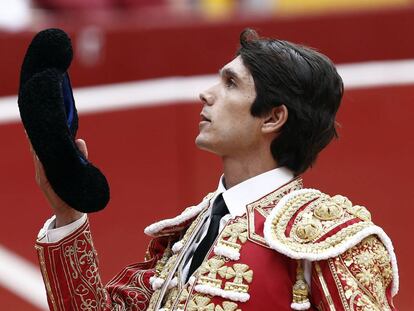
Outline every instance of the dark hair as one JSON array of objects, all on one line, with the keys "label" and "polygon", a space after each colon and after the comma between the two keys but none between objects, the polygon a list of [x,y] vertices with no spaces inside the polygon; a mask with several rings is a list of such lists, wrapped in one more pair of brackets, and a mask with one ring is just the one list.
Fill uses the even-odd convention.
[{"label": "dark hair", "polygon": [[271,143],[271,152],[278,165],[290,168],[297,175],[303,172],[313,164],[318,154],[337,134],[335,127],[335,116],[340,104],[343,93],[343,82],[329,58],[310,48],[281,40],[262,38],[252,29],[245,29],[240,36],[240,47],[237,54],[241,56],[243,62],[250,72],[254,80],[256,92],[256,98],[251,107],[251,115],[256,116],[262,116],[270,111],[274,107],[285,105],[288,110],[288,118],[280,133]]}]

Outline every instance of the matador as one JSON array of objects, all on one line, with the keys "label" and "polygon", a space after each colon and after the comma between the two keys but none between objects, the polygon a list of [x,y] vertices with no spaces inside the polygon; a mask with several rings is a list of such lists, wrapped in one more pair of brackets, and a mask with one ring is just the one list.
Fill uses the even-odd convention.
[{"label": "matador", "polygon": [[[210,193],[197,205],[186,208],[180,215],[154,223],[145,228],[145,233],[152,237],[143,261],[127,266],[105,286],[101,281],[96,250],[94,246],[87,214],[73,209],[52,190],[38,158],[34,157],[38,183],[56,214],[45,223],[38,236],[36,248],[45,285],[50,310],[146,310],[231,311],[268,310],[373,311],[396,310],[392,300],[398,291],[398,268],[391,240],[382,229],[373,223],[368,209],[341,195],[329,194],[303,186],[302,175],[315,161],[318,154],[337,135],[335,117],[343,95],[343,82],[329,58],[313,49],[286,41],[259,37],[255,30],[247,29],[240,34],[240,45],[235,58],[221,69],[216,83],[200,94],[201,108],[197,146],[220,157],[223,164],[223,172],[215,191]],[[87,157],[85,141],[76,140],[76,147]]]}]

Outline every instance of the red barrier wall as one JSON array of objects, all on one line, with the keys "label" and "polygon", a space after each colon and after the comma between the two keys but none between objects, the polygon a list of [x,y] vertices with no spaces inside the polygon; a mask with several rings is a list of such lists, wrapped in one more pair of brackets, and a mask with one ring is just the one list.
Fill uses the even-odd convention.
[{"label": "red barrier wall", "polygon": [[[82,116],[79,136],[87,139],[91,159],[106,173],[111,185],[112,197],[110,205],[105,212],[91,216],[95,242],[100,254],[102,274],[105,282],[126,264],[143,258],[147,240],[141,232],[146,225],[161,218],[171,216],[190,204],[197,203],[205,193],[215,189],[220,172],[220,162],[214,156],[197,150],[193,143],[198,127],[200,105],[172,104],[172,105]],[[414,214],[411,209],[413,202],[411,177],[413,172],[410,159],[414,151],[412,118],[413,112],[414,86],[347,91],[339,116],[341,138],[323,152],[314,169],[305,175],[305,186],[318,188],[332,194],[339,193],[350,197],[353,202],[369,207],[376,223],[384,227],[394,241],[400,265],[401,292],[395,301],[400,310],[410,310],[414,303],[410,290],[414,272],[410,269],[411,225]],[[106,41],[101,62],[92,67],[83,66],[77,59],[72,70],[74,85],[83,85],[168,75],[205,73],[214,72],[233,55],[238,33],[246,23],[242,21],[221,25],[178,25],[169,30],[161,27],[153,29],[129,29],[121,26],[105,30]],[[253,23],[267,35],[273,34],[295,41],[304,42],[317,47],[337,61],[346,62],[376,59],[411,58],[414,54],[414,43],[404,30],[414,23],[414,13],[410,11],[372,14],[339,16],[297,20],[263,21]],[[21,124],[2,124],[0,128],[1,153],[0,170],[3,177],[0,183],[0,194],[3,220],[0,229],[1,243],[35,263],[34,238],[43,222],[51,213],[34,183],[32,164]],[[0,69],[3,73],[0,95],[15,93],[19,62],[31,34],[0,35]],[[13,300],[13,295],[0,288],[0,299],[7,310],[34,310],[21,301]],[[82,28],[69,25],[76,37]]]},{"label": "red barrier wall", "polygon": [[[82,117],[80,136],[87,140],[90,152],[90,158],[104,170],[111,184],[112,198],[109,207],[103,212],[91,216],[95,242],[100,254],[103,279],[107,280],[126,264],[143,258],[147,239],[142,233],[144,227],[155,220],[173,215],[184,207],[196,202],[215,187],[220,173],[220,162],[213,156],[197,150],[193,143],[197,130],[199,105],[178,105],[140,109],[92,115]],[[354,203],[368,206],[376,223],[384,227],[394,241],[400,265],[402,290],[396,301],[401,310],[408,310],[414,301],[409,294],[410,284],[414,274],[410,267],[410,255],[411,237],[409,231],[414,214],[410,208],[413,204],[411,174],[411,155],[414,151],[412,135],[414,128],[412,123],[414,86],[351,91],[347,93],[339,117],[341,138],[324,151],[313,170],[305,175],[305,186],[320,188],[327,193],[348,195]],[[2,243],[34,262],[33,240],[38,230],[50,212],[33,181],[32,164],[21,126],[14,124],[0,127],[0,139],[3,143],[2,158],[0,169],[4,177],[0,192],[2,200],[4,222],[1,228]]]}]

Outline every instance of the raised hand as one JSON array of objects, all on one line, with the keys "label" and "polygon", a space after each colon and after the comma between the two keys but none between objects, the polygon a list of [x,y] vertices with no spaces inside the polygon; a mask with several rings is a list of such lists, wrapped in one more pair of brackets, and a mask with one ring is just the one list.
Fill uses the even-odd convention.
[{"label": "raised hand", "polygon": [[[81,217],[82,217],[83,213],[76,210],[71,207],[58,196],[53,189],[50,184],[46,176],[43,166],[29,141],[30,149],[31,153],[32,153],[35,172],[35,180],[37,184],[45,196],[47,200],[52,208],[56,216],[56,228],[63,226],[75,221]],[[77,139],[75,142],[79,150],[81,151],[85,158],[89,157],[88,156],[87,146],[85,141],[81,139]]]}]

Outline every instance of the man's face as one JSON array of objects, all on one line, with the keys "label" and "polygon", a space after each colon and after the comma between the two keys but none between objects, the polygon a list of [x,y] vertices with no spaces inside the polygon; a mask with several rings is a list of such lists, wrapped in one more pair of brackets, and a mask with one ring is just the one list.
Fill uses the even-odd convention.
[{"label": "man's face", "polygon": [[222,157],[242,156],[246,152],[250,152],[260,142],[261,136],[261,130],[262,119],[251,116],[250,109],[252,104],[256,97],[255,87],[253,77],[244,65],[240,55],[220,70],[218,83],[214,85],[200,94],[200,98],[203,104],[203,108],[201,114],[201,121],[199,125],[199,133],[196,139],[196,143],[199,148],[210,151]]}]

